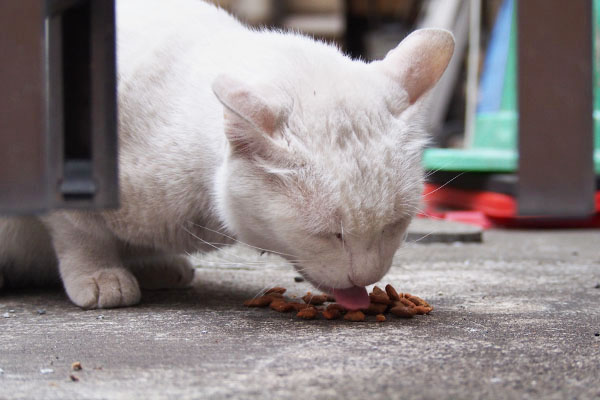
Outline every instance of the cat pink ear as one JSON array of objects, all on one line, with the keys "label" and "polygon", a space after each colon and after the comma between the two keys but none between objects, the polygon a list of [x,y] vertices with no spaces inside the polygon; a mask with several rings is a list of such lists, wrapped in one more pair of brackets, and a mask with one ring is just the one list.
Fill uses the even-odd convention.
[{"label": "cat pink ear", "polygon": [[231,144],[234,151],[245,154],[254,153],[268,144],[269,138],[275,135],[283,119],[283,113],[280,107],[271,104],[252,88],[244,83],[226,75],[219,75],[212,84],[213,92],[224,107],[225,125],[225,133]]},{"label": "cat pink ear", "polygon": [[395,48],[389,51],[383,60],[373,63],[383,72],[399,83],[408,95],[408,99],[411,104],[415,102],[426,92],[433,87],[445,71],[454,51],[454,38],[451,32],[441,29],[421,29],[410,34]]}]

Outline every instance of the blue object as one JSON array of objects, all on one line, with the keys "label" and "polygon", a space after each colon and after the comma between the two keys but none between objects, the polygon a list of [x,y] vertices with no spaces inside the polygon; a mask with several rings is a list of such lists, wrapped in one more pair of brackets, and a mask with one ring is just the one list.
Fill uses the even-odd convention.
[{"label": "blue object", "polygon": [[477,112],[500,112],[503,92],[506,67],[509,53],[512,15],[514,7],[514,0],[504,0],[502,4],[495,22],[491,35],[481,77],[479,91],[479,100],[477,108]]}]

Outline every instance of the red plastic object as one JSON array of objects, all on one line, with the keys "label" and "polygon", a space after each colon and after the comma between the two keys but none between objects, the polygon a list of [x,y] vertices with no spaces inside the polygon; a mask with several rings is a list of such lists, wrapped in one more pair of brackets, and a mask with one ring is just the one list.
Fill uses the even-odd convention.
[{"label": "red plastic object", "polygon": [[502,193],[466,190],[445,186],[427,184],[424,191],[424,198],[427,205],[427,213],[436,217],[456,221],[470,223],[486,228],[496,225],[512,227],[600,227],[600,191],[596,192],[595,197],[596,214],[586,219],[561,219],[541,217],[517,217],[517,203],[513,197]]}]

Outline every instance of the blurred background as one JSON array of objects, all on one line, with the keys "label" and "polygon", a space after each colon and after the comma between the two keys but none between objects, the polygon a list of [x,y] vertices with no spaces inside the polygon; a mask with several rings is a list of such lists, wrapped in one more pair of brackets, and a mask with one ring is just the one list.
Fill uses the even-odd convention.
[{"label": "blurred background", "polygon": [[[482,226],[600,226],[600,98],[597,94],[600,52],[598,48],[600,0],[450,0],[211,0],[248,24],[298,31],[336,44],[348,54],[364,60],[380,59],[409,33],[417,28],[436,27],[452,31],[456,40],[455,54],[447,70],[428,98],[427,128],[432,139],[422,158],[428,181],[424,196],[427,209],[423,216],[464,221]],[[0,0],[0,53],[12,62],[2,63],[0,109],[0,213],[40,213],[53,208],[100,208],[118,206],[114,36],[114,8],[111,0]]]}]

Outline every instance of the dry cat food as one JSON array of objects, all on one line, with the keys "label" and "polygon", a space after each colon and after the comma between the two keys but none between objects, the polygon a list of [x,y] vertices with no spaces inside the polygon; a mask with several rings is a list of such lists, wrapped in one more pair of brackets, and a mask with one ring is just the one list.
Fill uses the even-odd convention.
[{"label": "dry cat food", "polygon": [[370,304],[367,308],[359,310],[348,310],[340,304],[335,303],[335,298],[326,294],[315,294],[308,292],[302,297],[303,303],[289,299],[284,296],[286,289],[281,287],[275,287],[267,290],[262,296],[244,301],[244,305],[248,307],[268,307],[279,312],[295,312],[297,317],[303,319],[315,319],[321,317],[328,320],[342,319],[354,322],[367,320],[367,316],[374,316],[376,322],[383,322],[387,320],[386,313],[402,318],[411,318],[417,315],[429,314],[434,308],[418,296],[407,293],[398,293],[394,287],[388,284],[383,291],[379,286],[374,286],[372,291],[369,295]]}]

